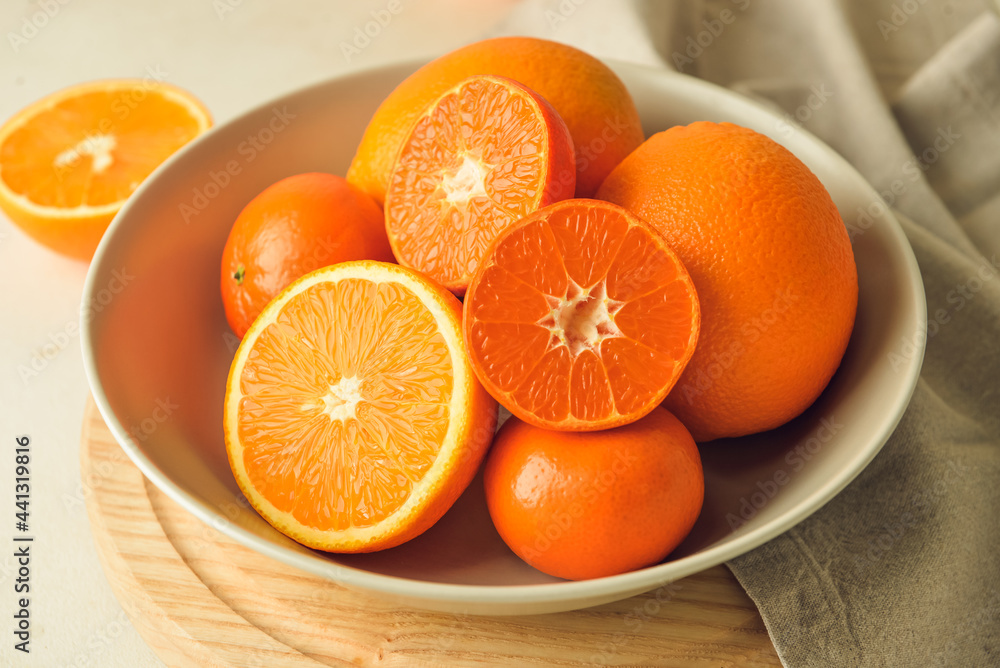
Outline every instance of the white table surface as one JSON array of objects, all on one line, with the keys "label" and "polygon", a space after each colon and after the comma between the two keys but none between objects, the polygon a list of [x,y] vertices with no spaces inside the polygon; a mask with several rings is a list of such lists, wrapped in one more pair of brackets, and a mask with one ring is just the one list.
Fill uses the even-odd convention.
[{"label": "white table surface", "polygon": [[[76,322],[87,264],[58,256],[30,240],[0,214],[0,504],[0,578],[0,666],[141,667],[162,665],[131,625],[105,580],[89,529],[80,478],[78,447],[84,407],[89,392],[82,364],[78,332],[65,328]],[[262,0],[130,0],[5,0],[0,6],[0,121],[35,100],[63,87],[97,78],[146,76],[149,67],[202,99],[218,124],[267,99],[327,77],[396,60],[440,53],[484,36],[511,10],[512,0],[398,0],[400,10],[360,53],[346,57],[342,46],[390,0],[360,2],[308,0],[281,3]],[[30,524],[34,537],[30,575],[31,654],[14,651],[12,615],[20,595],[14,593],[14,438],[29,435],[32,449]],[[37,375],[26,374],[36,356]],[[34,31],[24,21],[43,25]],[[47,6],[52,17],[41,16]]]}]

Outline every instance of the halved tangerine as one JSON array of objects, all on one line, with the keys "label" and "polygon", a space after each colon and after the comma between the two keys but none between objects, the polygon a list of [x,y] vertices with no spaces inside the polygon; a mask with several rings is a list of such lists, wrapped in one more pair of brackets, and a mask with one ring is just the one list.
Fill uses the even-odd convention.
[{"label": "halved tangerine", "polygon": [[246,333],[232,363],[225,398],[224,430],[228,455],[235,478],[252,506],[274,527],[306,546],[334,552],[366,552],[392,547],[418,535],[435,523],[468,486],[492,438],[496,420],[496,404],[475,378],[461,334],[461,304],[452,294],[412,270],[377,261],[356,261],[324,267],[300,278],[271,301]]},{"label": "halved tangerine", "polygon": [[399,263],[419,270],[459,295],[463,295],[488,245],[502,229],[549,203],[572,197],[577,177],[572,140],[566,125],[547,101],[520,83],[504,77],[481,75],[466,79],[440,97],[417,122],[399,152],[389,183],[384,204],[387,232],[394,253]]},{"label": "halved tangerine", "polygon": [[603,429],[630,423],[649,413],[668,394],[694,352],[700,328],[700,308],[689,273],[658,232],[620,206],[594,200],[573,199],[544,208],[501,233],[486,254],[465,297],[464,330],[475,371],[489,392],[512,413],[530,424],[549,429],[582,431]]}]

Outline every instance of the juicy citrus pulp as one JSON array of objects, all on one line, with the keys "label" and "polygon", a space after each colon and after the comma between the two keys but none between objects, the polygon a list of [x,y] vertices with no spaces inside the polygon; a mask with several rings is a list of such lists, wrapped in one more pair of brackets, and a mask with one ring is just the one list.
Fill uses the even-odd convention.
[{"label": "juicy citrus pulp", "polygon": [[567,200],[542,209],[503,232],[494,242],[477,272],[465,300],[464,329],[473,364],[485,387],[511,412],[527,422],[549,429],[574,430],[602,429],[634,421],[651,411],[668,393],[694,352],[700,325],[699,301],[687,271],[657,232],[621,207],[593,200]]},{"label": "juicy citrus pulp", "polygon": [[576,197],[591,197],[610,170],[643,141],[644,137],[638,112],[627,88],[608,66],[588,53],[559,42],[528,37],[501,37],[475,42],[448,53],[422,67],[406,79],[381,103],[366,129],[347,173],[347,179],[370,194],[379,204],[383,203],[396,155],[416,120],[434,100],[462,80],[473,75],[495,75],[508,77],[524,84],[550,102],[568,126],[579,158],[576,165]]},{"label": "juicy citrus pulp", "polygon": [[410,270],[377,261],[347,262],[318,270],[295,282],[268,305],[245,336],[232,364],[226,395],[225,428],[227,449],[234,474],[249,501],[273,526],[307,546],[330,551],[369,551],[394,546],[424,531],[440,517],[468,485],[491,439],[497,409],[470,370],[459,327],[460,305],[452,295]]},{"label": "juicy citrus pulp", "polygon": [[61,253],[89,259],[112,217],[147,175],[175,151],[212,125],[208,111],[189,93],[173,86],[149,80],[109,80],[77,85],[45,97],[16,114],[0,128],[0,207],[33,238]]},{"label": "juicy citrus pulp", "polygon": [[519,83],[501,77],[475,76],[460,83],[437,100],[417,122],[402,147],[391,175],[385,201],[386,226],[395,255],[401,264],[418,269],[458,294],[463,293],[487,247],[500,231],[543,205],[572,196],[576,180],[572,142],[564,123],[546,101]]}]

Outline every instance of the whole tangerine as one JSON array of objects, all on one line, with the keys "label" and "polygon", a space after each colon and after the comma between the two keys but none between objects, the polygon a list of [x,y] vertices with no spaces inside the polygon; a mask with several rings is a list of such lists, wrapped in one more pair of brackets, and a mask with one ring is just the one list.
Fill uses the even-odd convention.
[{"label": "whole tangerine", "polygon": [[686,428],[668,410],[658,407],[642,419],[622,427],[595,432],[563,432],[541,429],[511,416],[498,432],[487,458],[483,477],[489,513],[500,536],[517,555],[540,571],[561,578],[578,580],[610,576],[659,563],[689,534],[700,512],[704,496],[704,477],[698,449]]},{"label": "whole tangerine", "polygon": [[235,221],[223,251],[221,266],[221,293],[228,322],[235,334],[241,338],[266,305],[286,287],[303,275],[328,265],[355,260],[395,261],[385,231],[381,209],[366,194],[337,175],[315,172],[287,177],[268,187],[247,204]]}]

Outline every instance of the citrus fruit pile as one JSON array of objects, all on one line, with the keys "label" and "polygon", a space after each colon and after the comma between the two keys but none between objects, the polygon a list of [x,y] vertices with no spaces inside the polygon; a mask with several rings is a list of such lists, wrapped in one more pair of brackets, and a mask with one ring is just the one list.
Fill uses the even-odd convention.
[{"label": "citrus fruit pile", "polygon": [[[394,547],[424,532],[444,515],[482,467],[486,501],[494,527],[513,552],[544,573],[567,579],[599,578],[649,566],[666,559],[693,529],[706,494],[698,443],[772,429],[799,415],[824,390],[845,352],[856,312],[857,276],[847,232],[827,191],[805,165],[777,143],[747,128],[704,122],[669,129],[644,140],[635,105],[619,79],[603,63],[571,47],[532,38],[500,38],[472,44],[433,61],[402,82],[382,103],[368,125],[346,177],[315,173],[290,176],[257,195],[236,219],[222,257],[221,288],[227,318],[242,341],[233,360],[225,394],[224,433],[233,474],[250,503],[277,529],[308,547],[335,552],[367,552]],[[499,405],[511,414],[497,431]]]},{"label": "citrus fruit pile", "polygon": [[[635,105],[619,79],[603,63],[571,47],[530,38],[499,38],[472,44],[433,61],[402,82],[382,103],[368,125],[346,177],[315,173],[290,176],[248,202],[233,227],[222,258],[222,297],[231,328],[242,338],[227,381],[224,423],[227,450],[236,480],[253,506],[276,528],[307,546],[334,552],[365,552],[394,547],[428,529],[450,508],[483,465],[486,502],[496,530],[513,552],[542,572],[566,579],[598,578],[645,567],[664,560],[688,535],[700,514],[705,491],[698,442],[770,430],[797,416],[819,396],[838,366],[852,329],[857,299],[857,273],[846,229],[827,191],[805,165],[769,138],[737,125],[699,122],[644,138]],[[498,404],[512,414],[498,431]]]},{"label": "citrus fruit pile", "polygon": [[[242,339],[228,375],[223,422],[227,452],[235,479],[251,504],[277,529],[308,547],[335,552],[367,552],[394,547],[426,531],[445,514],[483,467],[486,502],[496,530],[513,552],[542,572],[568,579],[604,578],[664,560],[690,533],[701,511],[705,490],[698,443],[771,430],[800,415],[822,392],[838,367],[853,329],[858,291],[855,262],[845,226],[830,196],[814,174],[787,149],[753,130],[726,123],[698,122],[644,137],[638,112],[625,86],[605,64],[580,50],[545,40],[511,36],[477,42],[433,60],[398,85],[372,116],[345,177],[315,172],[288,176],[251,199],[233,224],[221,258],[221,296],[229,326]],[[156,165],[212,124],[205,108],[187,92],[156,81],[115,80],[79,85],[37,101],[0,126],[0,208],[31,237],[64,254],[88,260],[114,214]],[[500,405],[512,415],[497,431]]]}]

